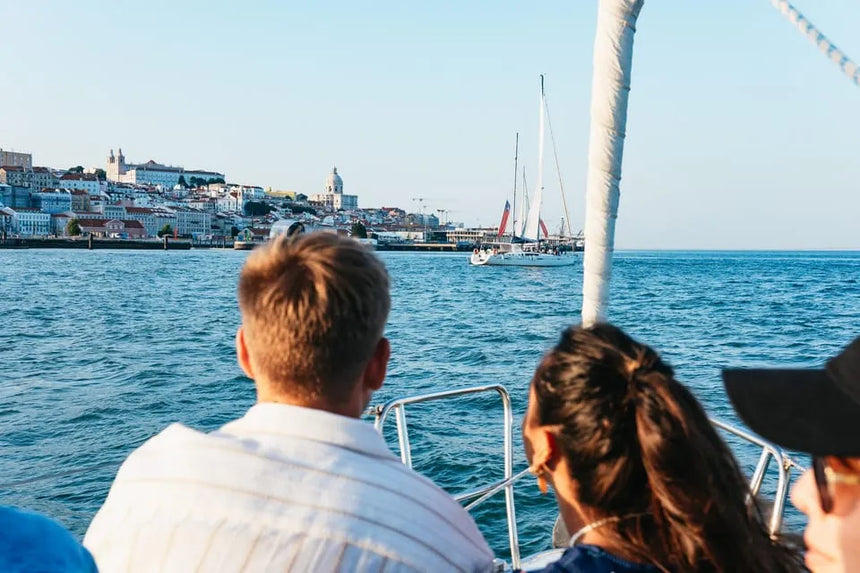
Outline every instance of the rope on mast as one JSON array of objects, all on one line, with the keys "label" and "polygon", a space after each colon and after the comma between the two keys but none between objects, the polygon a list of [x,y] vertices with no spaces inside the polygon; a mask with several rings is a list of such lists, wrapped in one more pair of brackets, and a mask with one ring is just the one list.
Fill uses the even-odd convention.
[{"label": "rope on mast", "polygon": [[560,168],[556,144],[552,128],[548,106],[548,104],[545,97],[544,102],[547,124],[551,138],[553,149],[554,158],[558,176],[566,223],[568,228],[568,236],[573,237],[572,228],[571,230],[569,211],[567,205]]},{"label": "rope on mast", "polygon": [[798,31],[813,43],[830,60],[840,68],[847,77],[860,87],[860,66],[853,61],[819,30],[787,0],[771,0],[772,5],[784,15],[788,20],[794,24]]}]

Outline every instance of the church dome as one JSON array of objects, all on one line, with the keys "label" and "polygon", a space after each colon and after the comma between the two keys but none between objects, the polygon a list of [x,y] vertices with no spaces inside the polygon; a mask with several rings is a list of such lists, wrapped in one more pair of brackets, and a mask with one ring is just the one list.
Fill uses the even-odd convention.
[{"label": "church dome", "polygon": [[341,194],[343,191],[343,183],[342,178],[338,175],[336,166],[335,168],[334,166],[332,172],[327,176],[325,184],[325,193],[334,193]]}]

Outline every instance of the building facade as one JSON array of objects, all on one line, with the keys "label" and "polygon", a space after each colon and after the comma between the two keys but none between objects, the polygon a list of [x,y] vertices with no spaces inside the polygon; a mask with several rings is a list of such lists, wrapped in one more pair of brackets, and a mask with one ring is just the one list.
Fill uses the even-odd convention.
[{"label": "building facade", "polygon": [[25,208],[13,209],[14,214],[13,219],[13,228],[16,233],[23,236],[44,236],[52,233],[51,214],[42,212],[37,209]]},{"label": "building facade", "polygon": [[67,212],[73,210],[72,195],[68,190],[48,189],[44,189],[41,191],[31,193],[31,199],[33,207],[47,213],[52,214]]},{"label": "building facade", "polygon": [[46,167],[32,167],[31,182],[31,187],[36,190],[39,190],[47,188],[56,188],[58,185],[58,180],[52,171],[52,170]]},{"label": "building facade", "polygon": [[211,213],[189,208],[174,208],[176,219],[176,228],[179,235],[208,235],[212,234],[212,217]]},{"label": "building facade", "polygon": [[32,155],[28,153],[22,153],[10,151],[6,151],[0,148],[0,166],[14,166],[21,167],[28,170],[32,168]]},{"label": "building facade", "polygon": [[337,172],[337,168],[334,166],[332,171],[327,177],[325,183],[325,191],[322,193],[310,195],[309,200],[322,206],[327,210],[354,210],[358,209],[358,197],[355,195],[347,195],[343,194],[343,181],[341,177]]},{"label": "building facade", "polygon": [[32,180],[32,170],[19,166],[2,166],[0,169],[0,182],[8,185],[22,187],[29,187]]},{"label": "building facade", "polygon": [[86,191],[91,195],[101,195],[101,184],[96,175],[84,173],[66,173],[59,179],[58,186],[71,190],[81,190]]},{"label": "building facade", "polygon": [[78,219],[78,223],[83,233],[104,237],[127,238],[133,239],[142,238],[146,235],[143,225],[139,221],[129,220],[103,219]]},{"label": "building facade", "polygon": [[191,179],[208,181],[213,180],[224,181],[225,174],[201,170],[185,170],[184,168],[160,164],[152,160],[142,164],[135,164],[127,163],[121,147],[116,156],[111,149],[106,164],[106,170],[107,179],[111,182],[144,185],[159,185],[166,188],[172,188],[178,184],[181,176],[187,185],[191,185]]}]

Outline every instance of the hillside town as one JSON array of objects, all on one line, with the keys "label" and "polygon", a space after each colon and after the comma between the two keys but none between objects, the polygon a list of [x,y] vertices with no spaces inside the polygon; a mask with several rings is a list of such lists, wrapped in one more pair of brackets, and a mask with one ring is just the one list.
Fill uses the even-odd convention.
[{"label": "hillside town", "polygon": [[127,160],[121,149],[109,151],[104,168],[78,166],[65,169],[33,165],[32,154],[0,149],[0,238],[96,237],[119,239],[154,239],[166,236],[190,240],[197,244],[226,243],[238,238],[244,241],[262,241],[299,223],[305,229],[325,228],[352,234],[356,232],[381,243],[450,243],[472,245],[496,238],[498,227],[465,228],[463,224],[450,222],[445,209],[431,209],[426,198],[414,198],[411,211],[398,206],[360,207],[358,195],[344,193],[344,180],[334,166],[316,193],[307,193],[229,182],[223,172],[192,169],[155,162],[133,163]]}]

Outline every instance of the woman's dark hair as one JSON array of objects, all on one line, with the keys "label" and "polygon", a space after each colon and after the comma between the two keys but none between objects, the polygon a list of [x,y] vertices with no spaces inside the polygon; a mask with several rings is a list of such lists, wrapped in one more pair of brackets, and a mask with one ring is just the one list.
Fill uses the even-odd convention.
[{"label": "woman's dark hair", "polygon": [[543,358],[532,380],[539,424],[558,427],[557,442],[578,487],[577,499],[595,513],[595,518],[633,516],[601,529],[614,548],[633,560],[650,563],[666,571],[799,571],[799,559],[793,552],[769,538],[756,505],[747,503],[748,485],[732,453],[714,429],[699,403],[685,387],[675,380],[673,370],[650,348],[635,341],[615,326],[600,324],[589,328],[573,327],[566,330],[557,345]]}]

